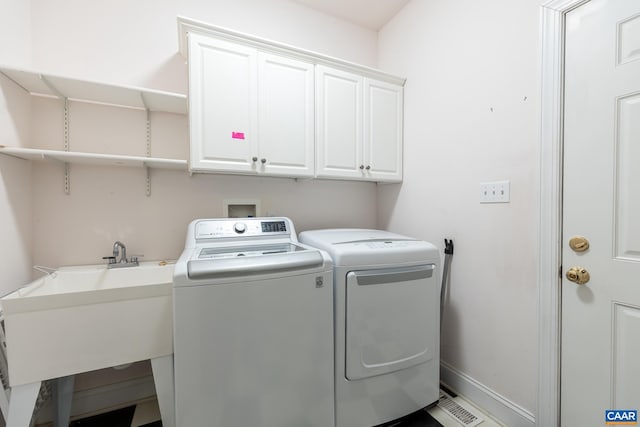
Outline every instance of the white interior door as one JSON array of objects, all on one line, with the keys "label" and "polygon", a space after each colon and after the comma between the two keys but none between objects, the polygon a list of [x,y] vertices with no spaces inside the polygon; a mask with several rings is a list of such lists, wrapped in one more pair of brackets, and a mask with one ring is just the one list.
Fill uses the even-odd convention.
[{"label": "white interior door", "polygon": [[[604,424],[605,411],[609,409],[640,409],[640,201],[640,0],[592,0],[567,14],[566,28],[563,235],[561,426],[566,427]],[[566,276],[572,267],[578,267],[578,276],[589,273],[591,279],[583,284],[572,283]],[[589,243],[588,249],[582,252],[569,246],[570,238],[582,235]]]}]

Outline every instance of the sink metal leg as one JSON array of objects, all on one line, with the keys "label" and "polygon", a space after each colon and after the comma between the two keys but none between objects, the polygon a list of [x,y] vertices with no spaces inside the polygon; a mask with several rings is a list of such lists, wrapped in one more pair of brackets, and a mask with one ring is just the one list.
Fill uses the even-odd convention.
[{"label": "sink metal leg", "polygon": [[163,427],[176,427],[175,414],[175,400],[174,377],[174,367],[173,354],[167,356],[151,359],[151,363],[158,402],[162,420]]},{"label": "sink metal leg", "polygon": [[9,427],[29,427],[41,385],[41,381],[17,386],[11,388],[11,392],[9,402],[9,414],[6,426]]},{"label": "sink metal leg", "polygon": [[62,377],[55,380],[55,385],[53,391],[54,406],[55,410],[54,423],[54,427],[68,427],[70,418],[75,376],[71,375],[72,376]]}]

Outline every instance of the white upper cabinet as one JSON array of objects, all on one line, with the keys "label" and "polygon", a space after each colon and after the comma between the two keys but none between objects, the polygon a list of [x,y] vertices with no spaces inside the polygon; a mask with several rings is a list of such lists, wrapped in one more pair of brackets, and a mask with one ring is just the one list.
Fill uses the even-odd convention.
[{"label": "white upper cabinet", "polygon": [[317,177],[349,178],[358,179],[364,177],[363,148],[363,78],[355,74],[319,65],[317,69],[317,107],[316,111],[317,133],[316,157],[317,161]]},{"label": "white upper cabinet", "polygon": [[195,34],[190,34],[189,39],[191,153],[190,158],[191,171],[204,172],[254,173],[294,177],[312,177],[314,173],[314,121],[313,117],[314,99],[314,68],[313,64],[261,52],[255,48]]},{"label": "white upper cabinet", "polygon": [[257,51],[252,48],[191,33],[189,40],[189,101],[191,142],[190,147],[190,170],[196,172],[217,171],[250,173],[256,171],[257,141]]},{"label": "white upper cabinet", "polygon": [[297,177],[310,177],[388,182],[400,182],[402,178],[403,79],[366,67],[185,18],[178,17],[181,51],[189,57],[189,96],[191,143],[190,168],[191,172],[215,172]]},{"label": "white upper cabinet", "polygon": [[364,138],[365,142],[363,154],[366,178],[382,182],[402,182],[403,130],[403,88],[399,85],[367,78],[364,81],[364,103],[365,107],[364,122]]},{"label": "white upper cabinet", "polygon": [[259,53],[258,58],[259,70],[258,87],[259,159],[260,171],[272,175],[307,177],[313,177],[314,173],[314,68],[313,64],[265,53]]},{"label": "white upper cabinet", "polygon": [[317,66],[317,177],[345,178],[383,182],[400,182],[402,178],[402,153],[403,89],[401,85],[373,79],[325,66]]}]

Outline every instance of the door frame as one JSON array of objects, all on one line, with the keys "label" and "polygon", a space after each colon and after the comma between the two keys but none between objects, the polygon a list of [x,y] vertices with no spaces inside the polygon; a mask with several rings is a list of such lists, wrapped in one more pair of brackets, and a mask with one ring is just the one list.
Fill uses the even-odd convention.
[{"label": "door frame", "polygon": [[536,423],[539,426],[560,426],[561,358],[561,313],[562,219],[563,141],[565,34],[565,19],[568,12],[591,1],[589,0],[548,0],[541,6],[541,105],[540,128],[540,201],[539,267],[538,272],[538,395]]}]

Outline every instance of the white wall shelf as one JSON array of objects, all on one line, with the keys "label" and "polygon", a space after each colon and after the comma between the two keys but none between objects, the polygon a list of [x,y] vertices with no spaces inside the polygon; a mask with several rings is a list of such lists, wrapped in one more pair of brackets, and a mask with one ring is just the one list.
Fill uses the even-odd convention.
[{"label": "white wall shelf", "polygon": [[8,155],[26,160],[47,161],[56,161],[62,163],[71,163],[104,166],[131,167],[144,167],[162,169],[187,170],[187,160],[159,158],[138,156],[116,155],[93,153],[51,150],[0,146],[0,154]]},{"label": "white wall shelf", "polygon": [[77,101],[94,103],[180,114],[187,114],[187,95],[140,88],[86,81],[0,66],[0,73],[32,95],[39,96],[46,96]]},{"label": "white wall shelf", "polygon": [[[187,170],[187,160],[181,160],[150,157],[151,148],[150,133],[150,112],[163,112],[177,114],[187,114],[187,95],[141,88],[115,85],[81,80],[0,66],[0,74],[31,95],[55,98],[64,101],[64,150],[51,150],[0,146],[0,154],[16,157],[27,160],[46,160],[57,161],[65,166],[64,181],[65,193],[70,194],[69,164],[85,164],[101,166],[137,167],[146,168],[146,194],[150,197],[151,189],[150,168]],[[147,140],[146,141],[147,157],[69,151],[68,126],[69,114],[68,101],[73,101],[144,110],[146,111]]]}]

